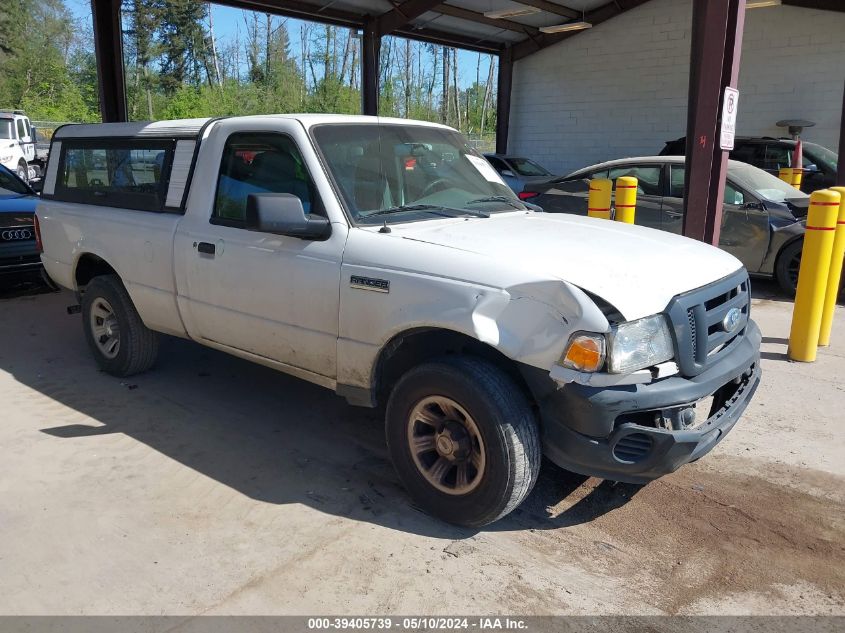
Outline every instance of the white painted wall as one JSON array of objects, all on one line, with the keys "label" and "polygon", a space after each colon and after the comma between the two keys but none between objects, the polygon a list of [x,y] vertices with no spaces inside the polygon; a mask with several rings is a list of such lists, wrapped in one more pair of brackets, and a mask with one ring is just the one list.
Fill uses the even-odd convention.
[{"label": "white painted wall", "polygon": [[[515,63],[508,152],[533,158],[561,175],[584,166],[610,159],[659,153],[665,141],[685,135],[692,0],[654,0]],[[747,11],[739,87],[740,92],[738,134],[785,136],[786,131],[773,125],[778,120],[798,117],[815,121],[818,126],[804,131],[803,138],[837,150],[845,74],[845,13],[781,6]]]}]

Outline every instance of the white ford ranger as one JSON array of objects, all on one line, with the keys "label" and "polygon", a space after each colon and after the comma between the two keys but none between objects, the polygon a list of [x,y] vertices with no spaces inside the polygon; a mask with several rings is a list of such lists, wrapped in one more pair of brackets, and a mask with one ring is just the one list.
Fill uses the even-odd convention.
[{"label": "white ford ranger", "polygon": [[65,126],[55,132],[37,218],[45,268],[54,281],[78,293],[85,335],[101,369],[121,377],[146,370],[155,362],[159,333],[190,339],[331,388],[357,406],[385,405],[387,445],[398,474],[418,504],[445,520],[474,527],[490,523],[514,509],[532,489],[544,453],[554,463],[579,473],[628,482],[648,482],[706,454],[736,423],[759,383],[759,330],[751,319],[748,275],[736,258],[708,245],[650,229],[569,215],[548,215],[524,205],[456,131],[440,125],[382,118],[314,115],[281,115],[144,123]]}]

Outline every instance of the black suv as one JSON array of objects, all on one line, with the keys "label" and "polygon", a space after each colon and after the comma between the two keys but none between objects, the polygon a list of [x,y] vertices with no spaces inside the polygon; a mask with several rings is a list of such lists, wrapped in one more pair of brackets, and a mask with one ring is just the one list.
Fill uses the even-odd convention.
[{"label": "black suv", "polygon": [[[797,141],[786,138],[760,137],[736,137],[734,149],[728,154],[730,159],[747,163],[769,172],[777,176],[780,168],[791,167],[792,155]],[[836,153],[820,145],[803,141],[802,155],[804,172],[802,180],[801,190],[808,193],[835,185],[838,157]],[[685,154],[686,138],[682,137],[672,141],[667,141],[660,155],[669,156]]]}]

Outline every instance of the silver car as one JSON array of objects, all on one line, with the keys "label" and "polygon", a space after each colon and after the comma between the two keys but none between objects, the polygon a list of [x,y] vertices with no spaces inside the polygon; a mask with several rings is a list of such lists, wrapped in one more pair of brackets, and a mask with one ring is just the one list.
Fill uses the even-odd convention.
[{"label": "silver car", "polygon": [[[809,196],[759,168],[741,162],[729,160],[719,247],[738,257],[752,275],[774,277],[787,294],[794,294],[797,280],[809,201]],[[636,224],[680,234],[682,230],[685,164],[684,157],[652,156],[615,160],[583,168],[566,176],[546,182],[527,184],[520,195],[523,200],[541,206],[545,212],[561,212],[586,215],[588,182],[592,178],[616,178],[620,176],[638,177]]]},{"label": "silver car", "polygon": [[536,162],[528,158],[501,154],[493,154],[489,153],[483,155],[509,187],[516,193],[520,193],[528,183],[541,182],[553,179],[554,175]]}]

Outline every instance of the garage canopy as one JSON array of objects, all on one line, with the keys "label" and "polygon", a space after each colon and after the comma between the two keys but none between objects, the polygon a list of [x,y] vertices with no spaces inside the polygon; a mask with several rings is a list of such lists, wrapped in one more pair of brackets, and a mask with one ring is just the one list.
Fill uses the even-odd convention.
[{"label": "garage canopy", "polygon": [[[643,0],[407,0],[400,3],[386,0],[216,0],[218,4],[360,29],[362,33],[362,113],[378,115],[380,45],[383,36],[392,35],[498,55],[497,151],[507,151],[513,66],[517,61],[648,2]],[[845,12],[845,0],[690,0],[693,4],[687,137],[700,139],[688,152],[684,234],[718,245],[727,155],[716,143],[720,112],[720,101],[726,87],[735,87],[738,75],[745,8],[773,4]],[[122,0],[91,0],[100,91],[100,107],[104,121],[127,121],[127,112],[120,13]]]}]

